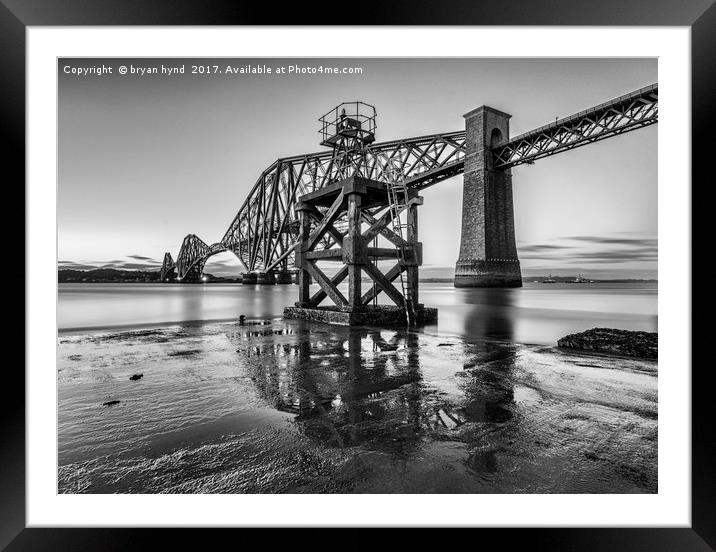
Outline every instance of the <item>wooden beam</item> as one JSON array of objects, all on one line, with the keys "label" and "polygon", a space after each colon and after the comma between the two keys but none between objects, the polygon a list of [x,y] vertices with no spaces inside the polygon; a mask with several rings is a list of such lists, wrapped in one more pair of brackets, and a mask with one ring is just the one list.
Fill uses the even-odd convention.
[{"label": "wooden beam", "polygon": [[[376,266],[371,263],[367,263],[361,267],[388,296],[397,306],[404,307],[405,305],[404,299],[402,293],[395,288],[391,282]],[[398,270],[400,274],[400,266]]]},{"label": "wooden beam", "polygon": [[398,257],[399,251],[395,248],[368,247],[366,250],[367,251],[366,255],[372,259],[390,259]]},{"label": "wooden beam", "polygon": [[[348,266],[344,265],[335,276],[331,279],[331,283],[335,286],[339,284],[347,277],[348,273]],[[314,306],[316,306],[326,298],[327,294],[322,288],[318,292],[313,295],[310,299],[310,303]]]},{"label": "wooden beam", "polygon": [[322,250],[316,251],[310,251],[303,254],[303,258],[314,260],[325,260],[334,258],[338,258],[338,260],[342,260],[343,254],[343,248],[335,248],[333,249]]},{"label": "wooden beam", "polygon": [[[389,208],[381,217],[377,219],[367,212],[363,211],[362,216],[371,226],[362,234],[367,243],[380,234],[393,243],[398,246],[405,245],[404,240],[401,240],[399,236],[387,228],[387,225],[392,221],[392,214]],[[401,208],[398,212],[402,212]]]},{"label": "wooden beam", "polygon": [[304,268],[310,273],[313,278],[326,293],[327,295],[337,306],[342,307],[347,305],[348,303],[346,299],[329,278],[316,266],[314,261],[306,260]]},{"label": "wooden beam", "polygon": [[[344,201],[344,193],[341,191],[329,209],[323,216],[314,232],[310,235],[306,243],[306,250],[311,250],[322,236],[331,228],[333,223],[339,214]],[[334,230],[340,237],[336,239],[340,242],[343,236],[334,229]],[[309,214],[311,211],[309,208]]]},{"label": "wooden beam", "polygon": [[[419,301],[419,279],[418,266],[411,262],[406,271],[406,298],[411,301],[414,309]],[[417,206],[411,206],[406,216],[407,226],[407,240],[412,244],[418,244],[418,211]],[[415,259],[416,262],[422,259]]]},{"label": "wooden beam", "polygon": [[[390,282],[394,281],[400,274],[403,267],[400,263],[396,263],[385,275],[385,278]],[[373,299],[376,296],[381,292],[381,288],[377,288],[374,292],[374,287],[370,287],[372,288],[362,296],[361,301],[362,304],[365,305],[369,304]]]},{"label": "wooden beam", "polygon": [[[299,301],[298,306],[306,306],[310,304],[310,293],[309,289],[310,285],[310,274],[306,267],[307,261],[303,260],[299,258],[299,262],[296,263],[299,270],[299,277],[298,281],[299,285]],[[299,212],[300,220],[298,243],[299,247],[308,236],[310,229],[310,220],[305,212]],[[296,255],[300,256],[300,248]]]},{"label": "wooden beam", "polygon": [[356,251],[363,251],[363,242],[361,236],[361,210],[362,196],[356,193],[349,193],[347,199],[347,215],[348,229],[346,242],[346,247],[351,247],[348,251],[348,296],[349,304],[353,307],[361,305],[361,263],[356,261]]},{"label": "wooden beam", "polygon": [[[377,219],[367,212],[363,210],[362,217],[371,225],[362,236],[369,242],[378,235],[382,235],[397,246],[402,246],[407,245],[406,241],[402,239],[390,229],[386,227],[392,220],[392,214],[389,208],[381,217]],[[414,197],[405,204],[398,207],[398,213],[400,214],[406,209],[412,206],[416,206],[422,204],[422,198],[418,197]]]},{"label": "wooden beam", "polygon": [[[339,244],[341,243],[344,236],[344,234],[337,230],[333,224],[332,224],[327,227],[326,232],[330,234],[333,239]],[[310,205],[305,209],[313,218],[317,223],[320,223],[323,217],[323,216],[314,206]]]}]

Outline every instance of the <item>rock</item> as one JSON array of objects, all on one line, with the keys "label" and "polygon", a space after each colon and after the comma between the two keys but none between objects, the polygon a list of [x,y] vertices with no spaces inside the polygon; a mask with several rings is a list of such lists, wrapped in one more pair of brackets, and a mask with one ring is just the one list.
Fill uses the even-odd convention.
[{"label": "rock", "polygon": [[129,379],[133,381],[135,381],[141,379],[143,376],[143,374],[133,374]]},{"label": "rock", "polygon": [[594,328],[584,332],[568,335],[558,340],[557,345],[561,348],[577,349],[621,356],[628,356],[649,359],[658,359],[658,333],[652,332],[635,331],[605,328]]},{"label": "rock", "polygon": [[249,325],[250,326],[263,325],[267,325],[271,324],[271,320],[247,320],[245,315],[240,315],[237,323],[241,326]]},{"label": "rock", "polygon": [[103,403],[103,406],[113,406],[120,403],[122,401],[118,400],[113,400]]}]

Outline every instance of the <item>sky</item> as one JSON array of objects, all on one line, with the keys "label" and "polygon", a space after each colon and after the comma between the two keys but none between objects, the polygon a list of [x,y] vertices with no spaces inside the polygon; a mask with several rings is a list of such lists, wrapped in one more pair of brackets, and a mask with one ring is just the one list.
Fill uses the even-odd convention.
[{"label": "sky", "polygon": [[[185,234],[194,233],[210,244],[220,240],[262,170],[280,157],[320,151],[318,117],[343,101],[362,100],[377,107],[377,141],[464,129],[464,114],[484,104],[511,114],[510,133],[516,135],[656,82],[657,60],[650,58],[526,58],[214,59],[111,59],[58,59],[58,260],[60,268],[92,268],[157,269],[166,250],[176,258]],[[516,236],[523,275],[577,275],[596,278],[657,278],[657,124],[512,169]],[[425,201],[420,211],[420,238],[424,245],[424,275],[450,275],[458,256],[462,194],[462,175],[422,191]],[[242,268],[231,252],[212,257],[204,271],[217,275],[236,275]],[[361,74],[276,74],[275,67],[316,68],[320,66],[362,68]],[[131,74],[131,67],[163,67],[184,67],[185,74]],[[225,67],[272,67],[272,74],[227,74]],[[209,66],[209,73],[191,74],[192,65]],[[86,70],[103,65],[112,69],[111,75]],[[129,74],[119,74],[120,65],[130,68]]]}]

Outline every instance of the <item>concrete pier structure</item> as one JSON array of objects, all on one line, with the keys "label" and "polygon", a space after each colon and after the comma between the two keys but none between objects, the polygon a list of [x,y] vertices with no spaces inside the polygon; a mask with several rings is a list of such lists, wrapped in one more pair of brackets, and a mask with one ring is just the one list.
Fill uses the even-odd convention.
[{"label": "concrete pier structure", "polygon": [[287,270],[282,270],[276,273],[276,284],[282,285],[289,284],[294,284],[294,277],[292,273]]},{"label": "concrete pier structure", "polygon": [[493,148],[509,139],[509,121],[511,115],[486,106],[482,106],[464,115],[466,127],[466,151],[463,184],[462,226],[459,258],[456,264],[454,287],[522,287],[522,279],[515,241],[515,235],[511,169],[493,169]]},{"label": "concrete pier structure", "polygon": [[256,273],[249,272],[247,273],[243,273],[242,276],[242,284],[249,285],[255,285],[257,282],[257,278]]},{"label": "concrete pier structure", "polygon": [[276,285],[276,277],[273,271],[268,272],[261,272],[257,273],[257,284],[262,285]]}]

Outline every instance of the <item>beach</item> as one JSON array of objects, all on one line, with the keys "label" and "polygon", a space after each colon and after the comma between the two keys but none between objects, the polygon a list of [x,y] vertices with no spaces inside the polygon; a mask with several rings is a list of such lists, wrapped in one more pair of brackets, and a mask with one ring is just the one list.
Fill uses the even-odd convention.
[{"label": "beach", "polygon": [[[545,294],[556,292],[538,288],[488,295],[472,289],[458,301],[441,286],[425,286],[425,302],[443,295],[438,325],[419,330],[355,328],[282,320],[280,314],[260,310],[281,301],[265,301],[252,313],[250,289],[237,286],[249,323],[242,326],[234,319],[209,322],[142,319],[128,325],[120,316],[114,329],[84,324],[84,329],[66,327],[57,338],[59,493],[657,493],[657,362],[557,350],[551,334],[573,325],[565,309],[544,307]],[[574,288],[570,304],[584,324],[620,319],[623,326],[654,331],[656,290],[622,286],[618,289]],[[294,291],[276,287],[255,293],[277,295]],[[78,322],[60,308],[66,326]],[[625,313],[604,305],[632,305]],[[129,304],[139,288],[127,291]],[[194,305],[194,313],[212,319]]]}]

